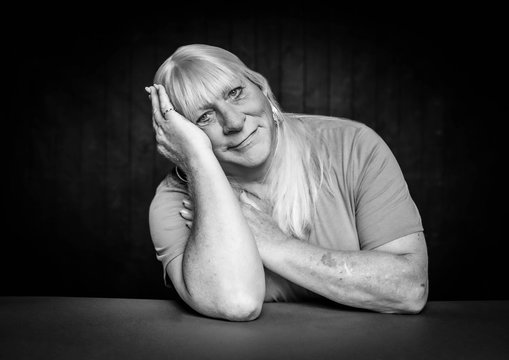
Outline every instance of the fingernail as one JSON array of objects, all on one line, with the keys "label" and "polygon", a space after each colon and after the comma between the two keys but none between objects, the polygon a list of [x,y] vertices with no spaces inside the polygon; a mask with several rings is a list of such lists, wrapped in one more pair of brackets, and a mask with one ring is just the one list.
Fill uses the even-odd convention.
[{"label": "fingernail", "polygon": [[188,215],[189,213],[187,210],[183,209],[181,211],[180,209],[180,214]]},{"label": "fingernail", "polygon": [[188,200],[184,199],[183,202],[184,205],[190,205],[190,202]]}]

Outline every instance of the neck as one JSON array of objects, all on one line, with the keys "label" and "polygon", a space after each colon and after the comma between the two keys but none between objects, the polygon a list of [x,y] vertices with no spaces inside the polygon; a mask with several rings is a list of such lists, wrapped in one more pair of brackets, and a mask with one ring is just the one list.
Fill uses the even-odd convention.
[{"label": "neck", "polygon": [[240,186],[244,187],[264,187],[266,184],[266,180],[269,173],[271,169],[271,164],[274,158],[273,152],[266,161],[259,165],[255,167],[246,167],[242,169],[231,169],[223,168],[229,179],[234,182]]},{"label": "neck", "polygon": [[230,181],[234,187],[244,190],[261,199],[267,198],[267,184],[263,181],[263,177],[254,177],[250,178],[242,177],[243,178],[235,177],[229,177]]}]

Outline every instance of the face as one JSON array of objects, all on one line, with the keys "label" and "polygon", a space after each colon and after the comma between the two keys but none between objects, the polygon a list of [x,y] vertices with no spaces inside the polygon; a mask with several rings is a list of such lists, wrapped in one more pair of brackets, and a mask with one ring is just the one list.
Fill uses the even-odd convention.
[{"label": "face", "polygon": [[235,81],[233,87],[225,89],[224,93],[219,95],[209,104],[205,104],[192,114],[192,121],[206,133],[212,144],[213,152],[227,175],[235,176],[247,181],[261,178],[268,169],[275,144],[275,129],[270,102],[258,86],[247,79],[243,78]]}]

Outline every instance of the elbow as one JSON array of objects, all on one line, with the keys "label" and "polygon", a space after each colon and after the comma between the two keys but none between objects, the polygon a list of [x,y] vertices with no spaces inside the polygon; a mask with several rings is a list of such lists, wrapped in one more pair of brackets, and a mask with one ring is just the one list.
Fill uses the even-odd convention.
[{"label": "elbow", "polygon": [[255,320],[260,316],[265,296],[265,280],[263,276],[257,281],[252,281],[249,286],[236,286],[234,287],[229,284],[218,287],[223,290],[219,292],[220,296],[216,299],[215,303],[221,318],[231,321],[239,322],[243,322]]},{"label": "elbow", "polygon": [[412,269],[400,278],[399,287],[400,291],[396,291],[399,296],[397,309],[396,313],[407,314],[419,314],[424,308],[427,302],[429,289],[428,288],[429,281],[428,279],[427,266],[419,269],[418,270]]},{"label": "elbow", "polygon": [[383,306],[377,310],[382,313],[393,314],[419,314],[424,308],[427,302],[428,296],[428,280],[421,280],[417,281],[413,280],[408,280],[400,281],[398,287],[391,293],[393,294],[388,302]]},{"label": "elbow", "polygon": [[256,300],[258,299],[244,294],[237,296],[228,296],[216,297],[212,300],[210,298],[201,297],[187,298],[187,304],[197,312],[205,316],[212,318],[238,322],[245,322],[257,319],[260,315],[262,310],[263,300]]},{"label": "elbow", "polygon": [[402,297],[399,303],[398,312],[402,314],[419,314],[424,308],[427,302],[428,294],[428,290],[427,281],[425,282],[419,282],[410,286]]},{"label": "elbow", "polygon": [[263,298],[261,301],[253,297],[241,295],[242,296],[234,296],[230,297],[227,301],[223,301],[219,307],[219,311],[220,317],[224,319],[229,321],[242,322],[251,321],[256,319],[260,316],[262,308],[263,302]]},{"label": "elbow", "polygon": [[249,286],[232,286],[231,284],[225,285],[222,283],[215,283],[215,286],[205,289],[202,282],[193,284],[194,286],[187,288],[186,296],[187,302],[192,308],[203,315],[213,318],[239,322],[242,321],[251,321],[257,319],[261,314],[265,293],[265,283],[263,278],[263,282],[255,282]]}]

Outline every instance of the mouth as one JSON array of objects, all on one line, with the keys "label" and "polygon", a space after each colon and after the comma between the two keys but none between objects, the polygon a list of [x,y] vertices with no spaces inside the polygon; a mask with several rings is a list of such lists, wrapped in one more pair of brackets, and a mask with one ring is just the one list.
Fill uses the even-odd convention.
[{"label": "mouth", "polygon": [[234,146],[229,147],[229,149],[238,149],[242,148],[250,143],[251,140],[257,132],[258,128],[258,126],[251,134],[246,137],[243,141],[238,144]]}]

